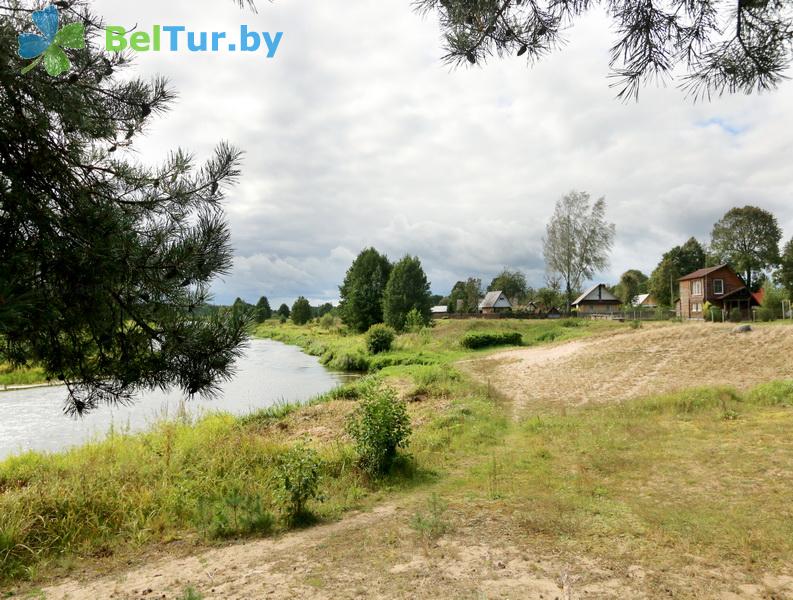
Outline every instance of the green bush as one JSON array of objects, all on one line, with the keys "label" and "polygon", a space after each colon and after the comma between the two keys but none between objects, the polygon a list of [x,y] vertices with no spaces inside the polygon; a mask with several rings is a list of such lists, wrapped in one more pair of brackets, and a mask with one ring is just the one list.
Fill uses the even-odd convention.
[{"label": "green bush", "polygon": [[741,322],[743,319],[742,311],[738,308],[734,308],[730,310],[728,317],[730,322]]},{"label": "green bush", "polygon": [[775,320],[774,311],[770,308],[763,306],[757,309],[756,314],[758,320],[764,322],[769,322]]},{"label": "green bush", "polygon": [[568,318],[561,320],[559,324],[563,327],[572,328],[579,327],[583,325],[583,320],[576,318]]},{"label": "green bush", "polygon": [[354,441],[361,468],[371,476],[381,475],[388,472],[396,459],[398,449],[407,446],[411,431],[410,422],[405,403],[397,399],[395,391],[388,387],[371,387],[364,391],[358,407],[348,420],[346,430]]},{"label": "green bush", "polygon": [[320,318],[319,323],[320,326],[325,329],[331,329],[336,325],[336,320],[334,316],[330,313],[326,313]]},{"label": "green bush", "polygon": [[638,320],[633,320],[629,322],[629,327],[632,329],[639,329],[643,327],[642,321]]},{"label": "green bush", "polygon": [[268,533],[272,531],[274,524],[274,519],[271,513],[264,508],[261,499],[257,496],[243,493],[237,489],[231,489],[220,497],[208,500],[199,500],[198,508],[199,527],[207,538],[218,539],[230,538],[245,535]]},{"label": "green bush", "polygon": [[426,325],[425,319],[419,310],[414,308],[408,312],[405,319],[405,331],[415,333],[417,333],[423,329]]},{"label": "green bush", "polygon": [[506,345],[522,345],[522,335],[518,332],[470,332],[463,337],[461,341],[462,346],[469,349],[477,349],[491,346]]},{"label": "green bush", "polygon": [[314,499],[322,500],[319,489],[322,462],[317,452],[311,448],[301,445],[296,445],[281,456],[274,473],[276,488],[275,496],[288,522],[292,523],[307,514],[305,508],[308,501]]},{"label": "green bush", "polygon": [[366,342],[367,348],[372,354],[376,354],[389,351],[391,348],[396,335],[394,329],[384,324],[374,324],[368,331],[366,335]]}]

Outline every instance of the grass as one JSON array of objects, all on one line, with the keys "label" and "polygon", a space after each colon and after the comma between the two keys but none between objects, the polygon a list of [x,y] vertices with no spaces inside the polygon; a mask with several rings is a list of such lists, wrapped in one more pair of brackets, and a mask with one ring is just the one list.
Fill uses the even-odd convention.
[{"label": "grass", "polygon": [[36,367],[27,367],[13,368],[7,364],[0,364],[0,387],[16,385],[32,385],[46,382],[46,378],[43,369]]},{"label": "grass", "polygon": [[[369,354],[366,350],[365,335],[348,332],[345,328],[326,329],[315,323],[299,326],[289,323],[282,324],[275,320],[259,325],[254,332],[256,336],[269,338],[300,347],[309,354],[319,357],[321,363],[332,369],[363,372],[380,370],[395,366],[414,365],[444,365],[461,359],[473,357],[493,349],[469,349],[463,346],[466,339],[479,335],[500,337],[512,335],[522,337],[522,345],[527,346],[584,337],[627,328],[624,324],[607,321],[593,321],[573,319],[557,320],[526,320],[512,319],[486,320],[472,319],[468,320],[440,320],[434,322],[435,327],[425,329],[418,333],[406,333],[397,337],[391,351],[374,355]],[[506,342],[515,342],[509,336]]]},{"label": "grass", "polygon": [[[749,388],[713,386],[645,397],[615,404],[576,407],[542,402],[514,421],[509,402],[453,368],[454,359],[486,355],[488,350],[465,350],[458,342],[471,331],[518,331],[527,345],[630,329],[628,325],[602,323],[449,321],[425,332],[399,336],[389,364],[379,364],[374,373],[303,405],[282,405],[237,418],[216,413],[195,423],[167,422],[144,434],[116,435],[104,441],[55,455],[30,453],[0,462],[0,582],[43,579],[85,561],[117,560],[158,543],[184,539],[199,547],[213,545],[218,539],[268,535],[290,528],[274,489],[275,469],[284,453],[298,443],[311,445],[322,458],[321,489],[323,500],[307,505],[316,523],[337,519],[346,511],[395,498],[416,509],[407,513],[418,544],[428,554],[439,537],[473,536],[479,543],[545,550],[551,555],[596,557],[612,563],[683,569],[694,556],[718,566],[763,571],[793,560],[793,515],[786,483],[793,468],[793,382],[779,381]],[[356,456],[342,426],[356,399],[383,380],[398,387],[408,402],[414,432],[408,450],[387,477],[371,481],[356,468]],[[306,327],[265,325],[258,333],[332,353],[361,352],[362,337]],[[392,554],[399,534],[367,532],[367,557]],[[349,560],[350,542],[343,534],[338,556]],[[329,585],[326,575],[317,574],[316,585]],[[326,566],[336,558],[325,548]],[[359,557],[356,567],[365,568],[368,558]]]}]

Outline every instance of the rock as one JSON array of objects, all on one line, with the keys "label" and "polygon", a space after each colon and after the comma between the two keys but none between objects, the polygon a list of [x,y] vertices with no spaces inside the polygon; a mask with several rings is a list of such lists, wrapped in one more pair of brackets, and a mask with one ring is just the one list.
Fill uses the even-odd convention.
[{"label": "rock", "polygon": [[747,333],[752,331],[752,327],[751,326],[747,324],[748,325],[740,325],[733,328],[732,333]]}]

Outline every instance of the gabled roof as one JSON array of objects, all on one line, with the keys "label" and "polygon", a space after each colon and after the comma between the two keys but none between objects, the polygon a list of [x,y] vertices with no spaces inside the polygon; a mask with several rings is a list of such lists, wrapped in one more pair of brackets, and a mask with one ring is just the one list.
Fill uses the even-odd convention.
[{"label": "gabled roof", "polygon": [[634,306],[638,306],[642,304],[650,297],[650,293],[646,293],[644,294],[640,294],[636,296],[632,299],[632,303]]},{"label": "gabled roof", "polygon": [[487,293],[484,299],[479,303],[479,308],[491,308],[495,307],[498,302],[502,299],[506,302],[506,306],[511,307],[511,303],[510,303],[508,298],[504,295],[502,291],[493,291]]},{"label": "gabled roof", "polygon": [[439,305],[431,307],[431,313],[436,314],[443,313],[447,313],[448,311],[448,306],[446,305]]},{"label": "gabled roof", "polygon": [[706,276],[725,267],[729,267],[729,265],[725,263],[714,267],[704,268],[697,270],[682,277],[677,280],[681,281],[693,279],[698,279]]},{"label": "gabled roof", "polygon": [[587,290],[572,303],[573,306],[578,304],[587,299],[588,296],[600,288],[602,288],[596,301],[606,301],[604,302],[614,301],[619,302],[619,300],[612,294],[608,290],[606,285],[601,283],[593,286]]}]

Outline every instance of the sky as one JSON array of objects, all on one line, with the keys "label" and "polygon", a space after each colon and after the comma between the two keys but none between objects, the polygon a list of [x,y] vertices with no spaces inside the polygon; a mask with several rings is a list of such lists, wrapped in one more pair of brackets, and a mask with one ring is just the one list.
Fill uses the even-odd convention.
[{"label": "sky", "polygon": [[617,225],[610,267],[593,278],[598,282],[615,282],[629,267],[651,272],[663,252],[693,236],[707,243],[713,224],[731,207],[753,204],[774,212],[788,240],[793,234],[793,82],[770,94],[727,96],[696,104],[672,85],[644,88],[637,104],[617,101],[608,76],[608,49],[614,38],[606,16],[595,10],[566,32],[567,46],[532,67],[522,58],[491,59],[485,66],[454,68],[444,64],[440,30],[435,17],[415,14],[409,0],[259,0],[257,15],[229,0],[94,0],[94,10],[110,24],[147,31],[154,25],[184,25],[188,30],[237,32],[243,23],[254,31],[284,32],[277,53],[269,60],[264,53],[140,52],[132,68],[139,76],[165,75],[179,96],[168,115],[157,117],[135,148],[139,160],[154,164],[178,147],[188,149],[201,161],[209,158],[215,145],[223,139],[245,151],[242,176],[225,201],[235,255],[233,271],[212,285],[216,303],[229,303],[239,296],[252,303],[265,294],[275,306],[304,295],[314,303],[335,302],[344,273],[360,250],[372,245],[395,261],[406,254],[419,255],[436,294],[447,294],[456,280],[480,276],[485,285],[505,266],[522,270],[535,288],[545,283],[542,237],[556,201],[571,189],[606,198],[608,219]]}]

